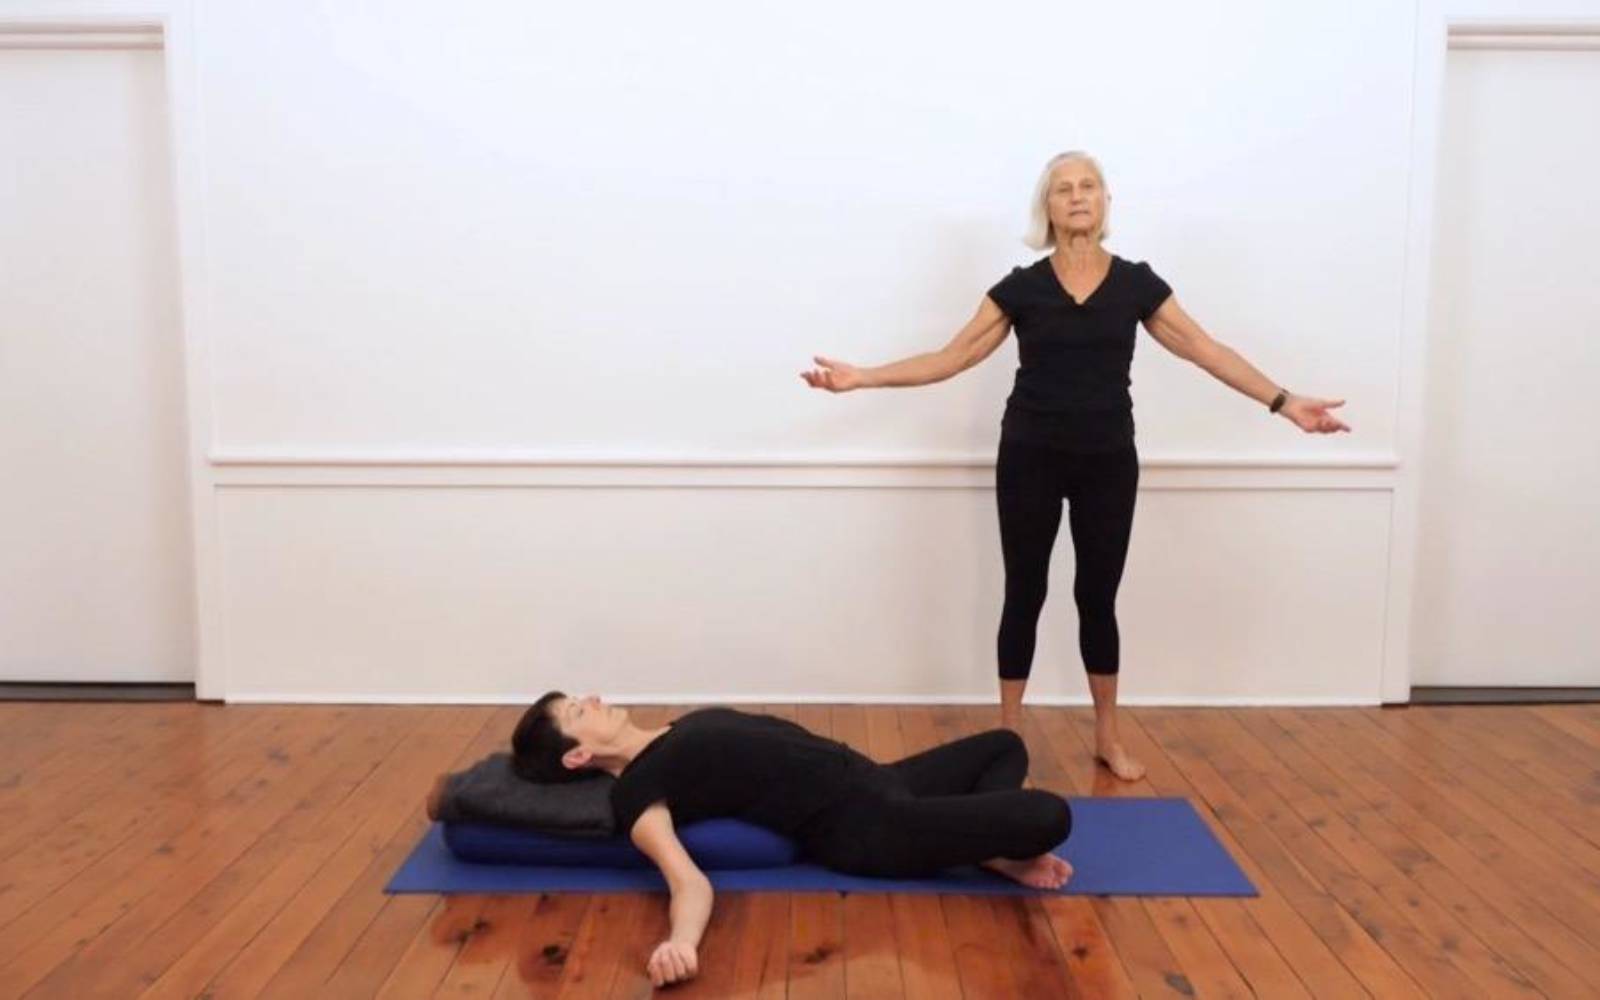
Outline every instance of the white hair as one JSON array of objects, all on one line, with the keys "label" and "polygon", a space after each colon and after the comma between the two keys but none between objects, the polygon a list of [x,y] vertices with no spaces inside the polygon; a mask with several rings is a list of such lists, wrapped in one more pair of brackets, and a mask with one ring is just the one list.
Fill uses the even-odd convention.
[{"label": "white hair", "polygon": [[[1086,163],[1094,172],[1104,191],[1106,187],[1104,174],[1097,160],[1086,151],[1072,150],[1055,155],[1045,165],[1037,183],[1030,211],[1030,224],[1022,241],[1029,247],[1040,251],[1053,249],[1056,244],[1056,235],[1049,218],[1048,199],[1051,178],[1054,170],[1063,163],[1077,161]],[[1109,204],[1105,214],[1097,240],[1103,241],[1109,234]]]}]

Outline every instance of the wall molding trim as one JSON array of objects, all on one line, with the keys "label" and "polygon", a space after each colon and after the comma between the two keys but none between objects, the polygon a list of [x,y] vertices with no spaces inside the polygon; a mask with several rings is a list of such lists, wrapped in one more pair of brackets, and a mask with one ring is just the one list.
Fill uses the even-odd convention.
[{"label": "wall molding trim", "polygon": [[159,21],[40,20],[0,18],[0,50],[161,50],[164,46],[164,29]]},{"label": "wall molding trim", "polygon": [[1463,20],[1450,23],[1447,29],[1447,44],[1450,49],[1479,50],[1512,50],[1567,51],[1600,50],[1600,21],[1573,20],[1567,21],[1516,21],[1494,20],[1475,21]]},{"label": "wall molding trim", "polygon": [[[986,453],[933,453],[809,455],[805,454],[737,454],[564,452],[508,450],[370,451],[303,452],[236,449],[214,451],[208,459],[215,466],[357,466],[424,467],[500,466],[732,468],[973,467],[993,467],[994,455]],[[1192,453],[1143,455],[1140,463],[1145,467],[1221,468],[1388,469],[1396,467],[1398,459],[1389,454],[1338,455],[1325,458],[1286,454],[1246,455]]]},{"label": "wall molding trim", "polygon": [[[844,705],[998,705],[996,694],[911,695],[907,694],[712,694],[681,693],[624,695],[609,700],[626,706],[665,705],[839,704]],[[289,692],[238,693],[227,696],[227,703],[240,704],[455,705],[531,705],[543,691],[518,694],[443,695],[301,693]],[[1327,698],[1121,695],[1118,704],[1136,707],[1378,707],[1379,698]],[[1025,704],[1038,707],[1089,707],[1092,703],[1088,695],[1030,695]]]},{"label": "wall molding trim", "polygon": [[[994,457],[986,454],[922,453],[873,455],[568,453],[507,451],[373,452],[255,452],[239,450],[212,453],[210,460],[217,489],[326,488],[472,488],[925,489],[992,489]],[[1191,453],[1143,455],[1142,490],[1392,490],[1398,463],[1392,455],[1376,454],[1311,457],[1300,455],[1239,455]]]}]

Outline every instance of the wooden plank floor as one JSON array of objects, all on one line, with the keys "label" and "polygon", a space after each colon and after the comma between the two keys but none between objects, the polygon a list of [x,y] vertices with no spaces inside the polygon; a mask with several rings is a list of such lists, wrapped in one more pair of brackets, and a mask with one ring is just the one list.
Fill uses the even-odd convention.
[{"label": "wooden plank floor", "polygon": [[[1089,763],[1092,718],[1086,709],[1029,709],[1025,724],[1035,785],[1075,795],[1181,795],[1191,799],[1263,892],[1257,899],[1012,898],[813,894],[721,894],[702,948],[700,979],[670,991],[680,997],[1381,997],[1600,997],[1600,705],[1401,709],[1135,709],[1125,713],[1125,737],[1150,768],[1146,781],[1124,786]],[[520,711],[514,708],[2,703],[0,723],[0,997],[630,997],[650,994],[643,961],[667,929],[664,897],[633,894],[464,897],[383,896],[382,885],[425,829],[419,803],[431,777],[503,746]],[[889,760],[991,725],[992,710],[966,707],[759,706]],[[635,718],[656,725],[687,709],[639,707]]]}]

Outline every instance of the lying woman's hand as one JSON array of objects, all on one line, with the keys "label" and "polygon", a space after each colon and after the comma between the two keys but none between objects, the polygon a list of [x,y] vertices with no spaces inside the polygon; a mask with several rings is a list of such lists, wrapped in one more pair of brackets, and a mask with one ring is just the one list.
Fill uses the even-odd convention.
[{"label": "lying woman's hand", "polygon": [[658,945],[647,964],[647,971],[654,986],[659,987],[693,978],[698,972],[697,952],[693,945],[667,940]]}]

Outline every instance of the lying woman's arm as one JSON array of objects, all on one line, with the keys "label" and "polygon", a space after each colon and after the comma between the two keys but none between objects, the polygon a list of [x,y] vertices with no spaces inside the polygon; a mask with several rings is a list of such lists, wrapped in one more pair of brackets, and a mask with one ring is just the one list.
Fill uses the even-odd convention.
[{"label": "lying woman's arm", "polygon": [[664,802],[657,802],[643,812],[631,829],[632,840],[662,871],[670,890],[670,936],[654,950],[646,967],[652,982],[657,987],[692,978],[698,971],[697,949],[711,913],[714,898],[711,883],[695,864],[676,835],[669,810]]}]

